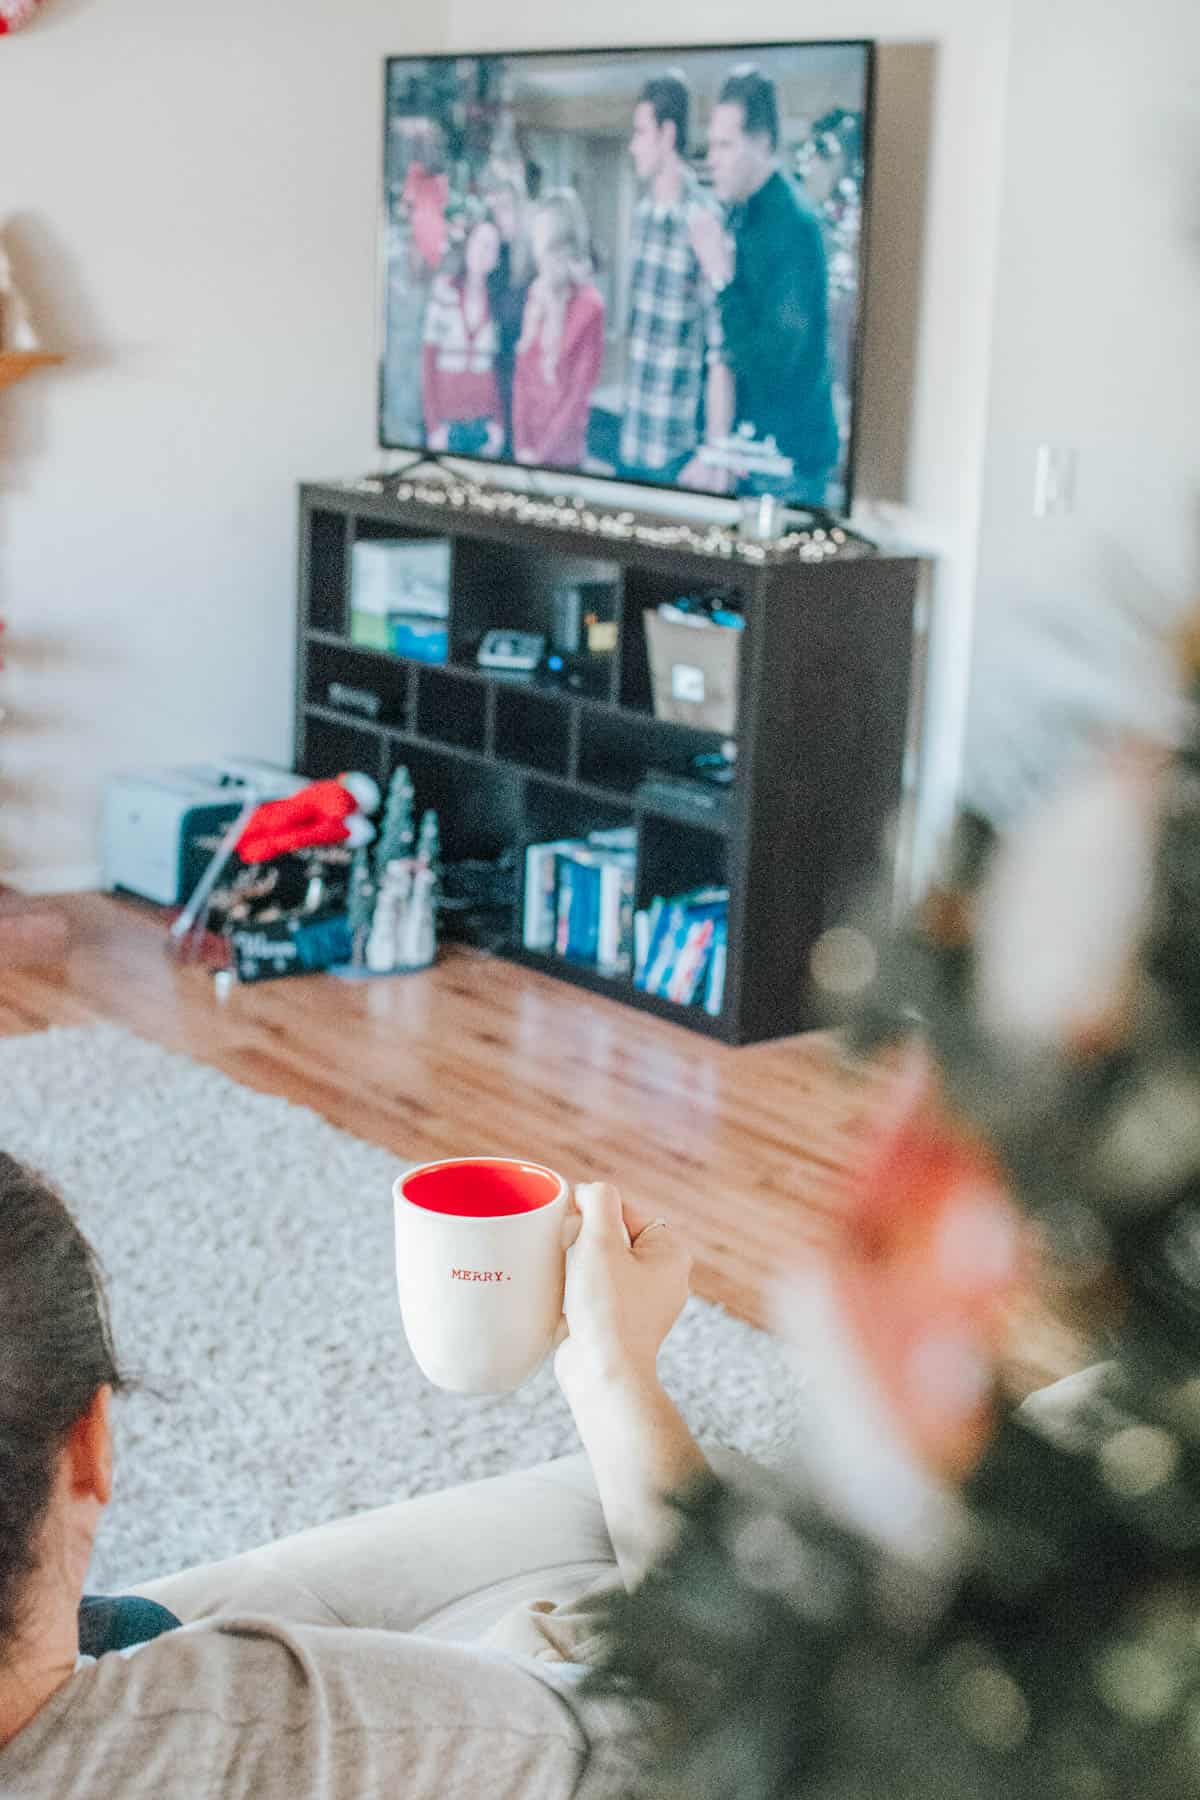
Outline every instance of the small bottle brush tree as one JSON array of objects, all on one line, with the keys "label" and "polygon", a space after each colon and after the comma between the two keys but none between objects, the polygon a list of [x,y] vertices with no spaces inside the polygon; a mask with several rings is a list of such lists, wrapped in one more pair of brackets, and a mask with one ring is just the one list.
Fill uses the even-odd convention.
[{"label": "small bottle brush tree", "polygon": [[375,872],[377,884],[381,882],[389,863],[412,857],[414,837],[414,789],[407,767],[401,765],[394,772],[389,783],[384,813],[375,850]]},{"label": "small bottle brush tree", "polygon": [[434,960],[436,949],[435,905],[440,845],[437,813],[429,808],[422,817],[419,843],[414,854],[414,789],[407,767],[398,767],[392,776],[375,851],[374,877],[365,888],[352,878],[351,903],[356,962],[379,974],[426,967]]},{"label": "small bottle brush tree", "polygon": [[375,885],[372,875],[369,851],[365,845],[355,850],[351,863],[347,899],[347,920],[352,942],[352,963],[357,967],[363,966],[366,942],[370,928],[375,896]]},{"label": "small bottle brush tree", "polygon": [[422,814],[417,849],[417,859],[437,873],[440,868],[440,831],[438,813],[432,809],[428,809]]}]

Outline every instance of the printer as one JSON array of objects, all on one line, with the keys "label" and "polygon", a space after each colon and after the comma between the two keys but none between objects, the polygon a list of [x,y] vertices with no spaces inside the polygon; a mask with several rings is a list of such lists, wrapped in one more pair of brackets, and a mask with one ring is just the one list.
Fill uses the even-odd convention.
[{"label": "printer", "polygon": [[183,904],[203,874],[214,854],[214,843],[237,818],[245,805],[288,796],[306,785],[306,778],[254,758],[234,756],[215,763],[119,774],[108,781],[103,800],[102,839],[103,885],[110,890],[120,889],[168,906]]}]

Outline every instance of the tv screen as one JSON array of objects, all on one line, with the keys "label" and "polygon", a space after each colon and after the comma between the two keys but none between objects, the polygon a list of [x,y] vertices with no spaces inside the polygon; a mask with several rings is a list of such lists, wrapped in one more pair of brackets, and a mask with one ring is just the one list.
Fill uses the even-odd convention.
[{"label": "tv screen", "polygon": [[388,59],[386,70],[380,443],[386,446],[729,496],[775,493],[787,504],[847,512],[850,502],[872,66],[872,45],[859,41],[700,49],[566,52]]}]

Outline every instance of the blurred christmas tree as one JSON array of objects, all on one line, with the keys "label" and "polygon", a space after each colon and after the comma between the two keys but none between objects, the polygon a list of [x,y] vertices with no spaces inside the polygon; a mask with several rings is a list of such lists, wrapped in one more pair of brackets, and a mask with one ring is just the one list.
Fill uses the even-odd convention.
[{"label": "blurred christmas tree", "polygon": [[[978,817],[962,821],[946,878],[909,929],[884,942],[859,922],[825,934],[814,967],[829,993],[856,994],[853,1040],[862,1053],[897,1047],[927,1072],[869,1164],[827,1279],[833,1313],[866,1379],[859,1396],[885,1425],[895,1486],[870,1469],[837,1506],[821,1483],[766,1477],[737,1486],[707,1479],[677,1499],[678,1542],[636,1591],[614,1602],[608,1653],[591,1685],[653,1704],[643,1792],[692,1800],[883,1800],[1010,1796],[1017,1800],[1166,1800],[1200,1795],[1200,653],[1194,641],[1187,656],[1188,726],[1174,753],[1136,745],[1076,775],[1027,827],[1001,839]],[[995,1375],[997,1301],[1018,1268],[1002,1219],[1032,1219],[1044,1266],[1121,1296],[1105,1345],[1108,1361],[1047,1404],[1014,1410],[978,1374]],[[935,1553],[854,1524],[854,1513],[899,1517],[919,1480],[944,1507]]]}]

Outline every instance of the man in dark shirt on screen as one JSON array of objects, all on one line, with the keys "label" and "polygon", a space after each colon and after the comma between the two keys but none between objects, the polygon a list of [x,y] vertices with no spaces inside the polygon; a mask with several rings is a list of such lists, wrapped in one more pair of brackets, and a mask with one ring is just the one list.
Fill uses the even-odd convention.
[{"label": "man in dark shirt on screen", "polygon": [[740,65],[724,82],[710,124],[708,158],[714,191],[727,210],[725,225],[699,208],[691,216],[691,242],[720,304],[725,356],[734,372],[736,425],[752,425],[757,445],[771,437],[793,470],[787,478],[751,468],[739,485],[740,492],[775,491],[796,502],[820,506],[839,448],[827,339],[827,270],[819,222],[778,168],[779,122],[775,85],[753,65]]}]

